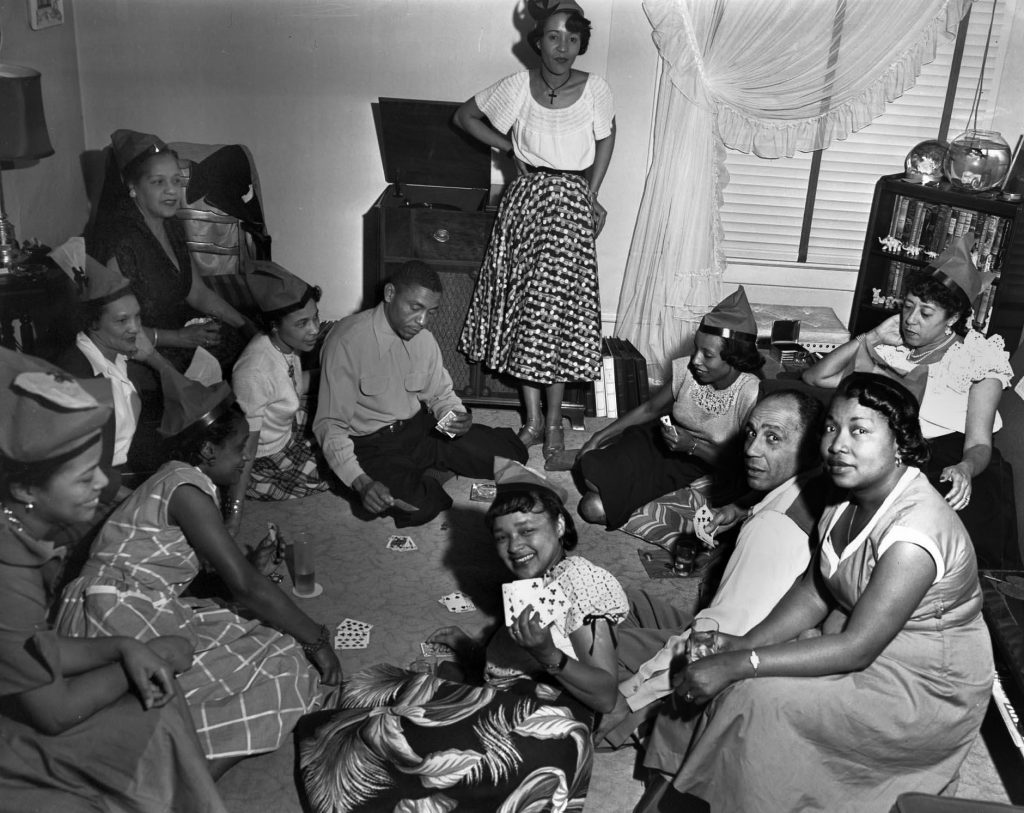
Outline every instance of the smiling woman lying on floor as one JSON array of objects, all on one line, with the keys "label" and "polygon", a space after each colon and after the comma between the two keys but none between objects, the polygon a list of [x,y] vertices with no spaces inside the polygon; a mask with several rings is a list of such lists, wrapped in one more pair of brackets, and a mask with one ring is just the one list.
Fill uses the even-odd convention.
[{"label": "smiling woman lying on floor", "polygon": [[[361,811],[405,809],[429,799],[436,809],[498,810],[508,800],[521,807],[531,801],[550,800],[550,811],[581,810],[589,783],[593,751],[591,735],[595,714],[612,709],[617,691],[615,642],[612,629],[628,612],[625,594],[613,575],[580,557],[566,555],[578,542],[574,525],[564,506],[565,492],[523,465],[499,457],[495,462],[496,499],[485,516],[499,556],[521,587],[525,580],[538,580],[536,597],[504,627],[500,625],[483,647],[459,628],[447,627],[434,633],[429,640],[450,645],[467,672],[482,667],[483,685],[472,685],[384,665],[365,670],[349,679],[339,712],[331,712],[302,746],[301,766],[308,795],[315,811]],[[533,611],[544,596],[562,602],[561,612]]]}]

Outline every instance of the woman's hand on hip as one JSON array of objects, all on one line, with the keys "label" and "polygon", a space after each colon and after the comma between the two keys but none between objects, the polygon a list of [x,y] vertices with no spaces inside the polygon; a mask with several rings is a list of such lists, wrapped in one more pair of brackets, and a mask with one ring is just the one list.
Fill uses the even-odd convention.
[{"label": "woman's hand on hip", "polygon": [[607,210],[597,199],[595,195],[592,202],[594,213],[595,227],[595,237],[599,236],[605,225],[607,214]]},{"label": "woman's hand on hip", "polygon": [[945,500],[953,510],[960,511],[969,504],[972,494],[972,479],[968,465],[963,462],[954,465],[945,467],[939,478],[940,482],[951,482],[952,486],[945,496]]}]

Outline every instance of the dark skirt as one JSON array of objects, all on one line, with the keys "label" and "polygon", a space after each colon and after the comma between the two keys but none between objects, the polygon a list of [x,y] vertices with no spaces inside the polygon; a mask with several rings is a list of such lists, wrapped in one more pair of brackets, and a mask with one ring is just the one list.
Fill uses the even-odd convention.
[{"label": "dark skirt", "polygon": [[491,369],[536,384],[595,380],[601,363],[601,330],[593,212],[587,180],[577,175],[537,172],[513,180],[503,198],[458,347],[473,362],[481,361]]},{"label": "dark skirt", "polygon": [[699,477],[713,473],[715,469],[709,464],[694,456],[669,451],[662,438],[659,421],[653,421],[644,425],[628,428],[608,446],[588,453],[578,459],[577,468],[579,475],[598,490],[605,510],[607,529],[614,529],[623,525],[634,511],[659,497],[687,486]]},{"label": "dark skirt", "polygon": [[497,811],[507,802],[509,810],[582,811],[591,773],[593,754],[591,735],[592,713],[562,691],[551,700],[540,700],[529,688],[540,685],[523,679],[523,692],[466,685],[392,667],[380,666],[355,674],[347,683],[341,710],[316,715],[316,732],[300,742],[300,769],[311,808],[319,813],[342,810],[358,813],[415,809],[416,800],[433,800],[437,810]]},{"label": "dark skirt", "polygon": [[[1022,565],[1018,544],[1014,486],[1012,469],[997,449],[993,447],[990,463],[983,472],[973,478],[970,503],[957,513],[969,533],[981,568],[1010,569],[1021,569]],[[931,454],[925,473],[933,486],[944,496],[950,489],[952,483],[939,481],[943,468],[962,461],[965,436],[960,433],[952,433],[928,440]]]}]

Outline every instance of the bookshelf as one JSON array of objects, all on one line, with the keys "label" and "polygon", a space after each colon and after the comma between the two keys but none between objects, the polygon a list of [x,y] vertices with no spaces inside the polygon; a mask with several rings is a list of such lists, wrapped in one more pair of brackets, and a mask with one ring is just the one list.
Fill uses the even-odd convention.
[{"label": "bookshelf", "polygon": [[905,181],[902,175],[881,176],[876,185],[849,322],[849,333],[856,335],[871,329],[899,310],[903,292],[910,278],[943,249],[952,238],[966,233],[975,235],[975,253],[980,270],[997,274],[997,278],[976,313],[974,327],[985,335],[1000,334],[1011,352],[1019,345],[1024,324],[1024,205],[1000,200],[997,193],[966,193],[954,190],[944,183],[937,186],[925,186]]}]

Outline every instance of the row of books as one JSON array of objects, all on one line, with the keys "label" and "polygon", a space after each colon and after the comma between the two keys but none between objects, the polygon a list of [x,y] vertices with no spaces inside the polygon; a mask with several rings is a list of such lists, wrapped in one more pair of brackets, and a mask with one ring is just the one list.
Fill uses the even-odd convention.
[{"label": "row of books", "polygon": [[602,341],[602,364],[601,375],[593,384],[594,410],[597,417],[617,418],[648,400],[649,396],[649,383],[646,359],[629,341],[615,337],[604,337]]},{"label": "row of books", "polygon": [[[889,262],[882,286],[873,290],[872,304],[889,309],[901,307],[905,291],[913,276],[921,270],[921,265],[894,260]],[[973,328],[987,335],[987,333],[998,282],[998,275],[992,285],[987,288],[977,307],[973,320]]]},{"label": "row of books", "polygon": [[973,256],[979,271],[996,272],[1000,267],[1003,249],[1008,243],[1012,221],[1008,218],[990,213],[898,195],[895,200],[888,236],[881,240],[887,251],[927,260],[941,253],[951,241],[965,235],[973,235]]}]

